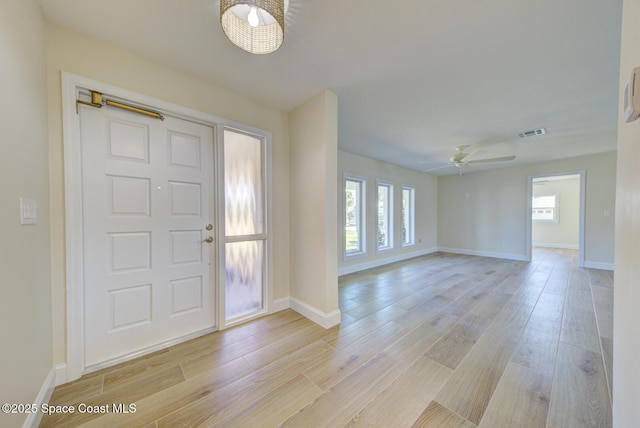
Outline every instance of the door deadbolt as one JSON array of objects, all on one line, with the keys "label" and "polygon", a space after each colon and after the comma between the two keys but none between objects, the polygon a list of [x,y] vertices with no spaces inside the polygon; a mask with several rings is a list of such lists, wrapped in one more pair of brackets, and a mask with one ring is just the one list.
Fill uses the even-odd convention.
[{"label": "door deadbolt", "polygon": [[209,231],[213,229],[213,225],[211,224],[207,224],[205,227],[205,229]]}]

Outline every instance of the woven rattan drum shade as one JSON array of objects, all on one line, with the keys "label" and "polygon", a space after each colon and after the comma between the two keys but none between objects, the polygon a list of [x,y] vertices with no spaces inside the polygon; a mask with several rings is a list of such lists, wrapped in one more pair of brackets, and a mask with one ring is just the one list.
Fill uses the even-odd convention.
[{"label": "woven rattan drum shade", "polygon": [[[246,51],[255,54],[265,54],[272,53],[280,47],[284,38],[284,0],[220,0],[220,19],[223,31],[232,43]],[[254,27],[250,25],[246,19],[246,14],[251,7],[257,7],[260,18],[260,24]]]}]

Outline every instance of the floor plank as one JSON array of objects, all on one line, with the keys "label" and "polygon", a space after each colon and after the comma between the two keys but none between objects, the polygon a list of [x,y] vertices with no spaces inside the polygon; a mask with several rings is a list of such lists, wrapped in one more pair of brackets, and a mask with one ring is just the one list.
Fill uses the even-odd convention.
[{"label": "floor plank", "polygon": [[561,337],[561,341],[572,345],[585,348],[595,352],[600,352],[601,347],[594,312],[590,310],[578,309],[566,305],[562,324]]},{"label": "floor plank", "polygon": [[460,320],[452,327],[432,346],[427,351],[424,355],[429,358],[443,365],[452,369],[456,369],[461,361],[465,357],[488,326],[491,320],[474,314],[469,314]]},{"label": "floor plank", "polygon": [[381,352],[391,343],[395,341],[397,336],[401,336],[407,332],[406,328],[394,322],[390,322],[381,327],[377,330],[365,336],[360,340],[349,346],[341,349],[336,349],[330,358],[323,361],[306,371],[305,375],[324,390],[328,390],[337,383],[356,370],[372,358]]},{"label": "floor plank", "polygon": [[531,324],[531,320],[529,325],[525,330],[520,340],[517,349],[510,361],[543,374],[554,375],[559,336],[559,329],[552,326],[548,328],[539,328],[540,323]]},{"label": "floor plank", "polygon": [[252,402],[262,397],[283,384],[301,374],[304,370],[330,355],[332,351],[326,344],[317,342],[292,353],[265,367],[220,389],[216,390],[188,403],[177,410],[158,420],[158,427],[170,427],[191,424],[195,425],[208,421],[212,423],[225,418],[244,407],[247,402]]},{"label": "floor plank", "polygon": [[438,391],[450,376],[451,370],[427,358],[420,358],[396,380],[363,409],[352,418],[346,426],[353,427],[377,427],[410,426],[419,416],[432,400]]},{"label": "floor plank", "polygon": [[381,354],[365,364],[301,411],[284,422],[281,427],[339,427],[345,424],[361,409],[372,400],[407,369],[406,365],[385,354]]},{"label": "floor plank", "polygon": [[206,427],[256,427],[265,426],[269,427],[278,425],[321,395],[323,391],[304,376],[300,375],[290,381],[282,385],[250,405],[239,410],[237,412],[223,420],[213,424],[206,420],[201,426]]},{"label": "floor plank", "polygon": [[481,428],[510,427],[545,428],[546,424],[552,387],[552,376],[548,374],[542,374],[514,363],[509,363],[499,383],[479,426]]},{"label": "floor plank", "polygon": [[444,427],[449,428],[474,428],[477,426],[452,412],[435,401],[428,406],[412,426],[412,428],[440,428]]},{"label": "floor plank", "polygon": [[436,397],[437,402],[475,424],[479,423],[485,411],[510,358],[517,345],[516,341],[497,336],[483,336],[451,376],[449,380],[443,387]]},{"label": "floor plank", "polygon": [[558,359],[549,414],[548,423],[550,427],[611,427],[611,408],[604,373],[602,358],[598,353],[568,344],[560,343],[558,353]]}]

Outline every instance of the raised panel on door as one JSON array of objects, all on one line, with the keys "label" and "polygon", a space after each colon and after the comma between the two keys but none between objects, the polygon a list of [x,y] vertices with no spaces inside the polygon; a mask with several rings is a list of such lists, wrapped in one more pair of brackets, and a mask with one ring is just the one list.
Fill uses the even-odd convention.
[{"label": "raised panel on door", "polygon": [[168,118],[163,138],[167,156],[165,172],[165,179],[168,184],[166,211],[168,238],[167,289],[165,329],[174,331],[176,336],[184,332],[185,326],[198,325],[203,329],[215,324],[215,301],[216,290],[208,285],[211,279],[209,266],[215,266],[211,262],[216,243],[209,244],[204,241],[210,232],[205,229],[206,225],[214,222],[214,215],[212,191],[213,187],[213,163],[212,128],[205,128],[209,131],[206,138],[198,132],[203,126],[180,120]]},{"label": "raised panel on door", "polygon": [[82,151],[84,233],[84,281],[85,367],[97,366],[215,326],[215,276],[211,270],[214,248],[203,240],[207,235],[205,224],[213,223],[213,135],[212,128],[169,117],[162,121],[112,109],[98,109],[81,106],[80,111]]}]

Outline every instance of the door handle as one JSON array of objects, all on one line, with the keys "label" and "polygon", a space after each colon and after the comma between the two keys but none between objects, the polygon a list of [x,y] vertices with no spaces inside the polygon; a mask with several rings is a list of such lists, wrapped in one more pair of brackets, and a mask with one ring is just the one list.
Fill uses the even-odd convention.
[{"label": "door handle", "polygon": [[214,241],[213,237],[209,236],[208,236],[202,241],[208,243],[209,243],[209,244],[213,242]]}]

